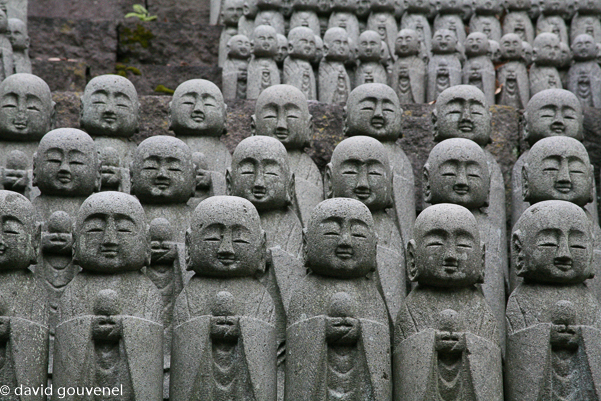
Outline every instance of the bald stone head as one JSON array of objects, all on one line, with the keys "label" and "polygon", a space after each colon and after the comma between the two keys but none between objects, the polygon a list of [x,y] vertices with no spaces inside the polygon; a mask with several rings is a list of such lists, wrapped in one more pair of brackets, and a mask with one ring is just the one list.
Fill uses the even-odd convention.
[{"label": "bald stone head", "polygon": [[471,57],[483,56],[487,54],[490,50],[490,46],[488,38],[485,33],[479,32],[471,32],[467,37],[465,41],[465,52],[466,56]]},{"label": "bald stone head", "polygon": [[37,141],[54,127],[55,111],[55,103],[52,99],[52,95],[49,87],[45,81],[35,75],[23,73],[9,75],[0,85],[0,139],[14,141]]},{"label": "bald stone head", "polygon": [[557,66],[561,60],[561,52],[560,39],[556,34],[545,32],[536,36],[533,43],[533,60],[536,65]]},{"label": "bald stone head", "polygon": [[421,45],[418,33],[412,29],[401,29],[398,34],[395,43],[395,53],[400,57],[405,57],[418,55],[420,50],[420,45]]},{"label": "bald stone head", "polygon": [[407,264],[408,276],[412,282],[418,282],[420,286],[447,287],[447,288],[468,287],[484,281],[484,244],[481,240],[477,221],[469,210],[461,206],[453,204],[438,204],[426,208],[416,219],[414,229],[414,238],[410,240],[407,246]]},{"label": "bald stone head", "polygon": [[327,30],[324,36],[324,51],[326,59],[337,61],[345,61],[349,58],[350,48],[348,34],[345,29],[338,27],[334,27]]},{"label": "bald stone head", "polygon": [[185,203],[194,194],[195,184],[195,171],[192,159],[192,153],[189,147],[180,139],[169,136],[153,136],[143,141],[136,149],[133,155],[133,160],[130,168],[131,178],[131,193],[137,197],[142,203],[157,204],[170,204]]},{"label": "bald stone head", "polygon": [[186,233],[186,248],[188,264],[187,269],[195,271],[198,275],[217,277],[231,277],[252,276],[264,270],[265,248],[265,234],[261,227],[259,214],[254,206],[248,200],[233,196],[214,196],[204,200],[198,205],[193,213],[190,227]]},{"label": "bald stone head", "polygon": [[282,64],[288,55],[288,40],[285,36],[281,34],[277,34],[277,53],[275,59],[276,63]]},{"label": "bald stone head", "polygon": [[482,147],[490,142],[491,126],[491,117],[488,104],[482,91],[476,87],[471,85],[458,85],[446,89],[438,96],[432,116],[434,136],[434,141],[439,142],[451,138],[463,138],[472,140]]},{"label": "bald stone head", "polygon": [[1,241],[3,250],[0,255],[0,272],[25,269],[31,264],[36,264],[37,250],[37,246],[36,227],[34,219],[36,214],[34,208],[29,200],[22,195],[12,191],[0,190],[0,224],[2,225],[1,236]]},{"label": "bald stone head", "polygon": [[525,126],[524,127],[524,137],[532,147],[538,141],[544,138],[555,136],[567,136],[582,141],[584,137],[583,124],[583,112],[581,104],[579,100],[572,92],[561,89],[547,89],[536,94],[531,98],[527,105],[524,115]]},{"label": "bald stone head", "polygon": [[280,140],[288,150],[302,149],[308,146],[313,133],[312,117],[309,113],[307,100],[304,94],[296,87],[289,85],[274,85],[262,91],[255,104],[255,113],[252,117],[251,128],[252,135],[270,136]]},{"label": "bald stone head", "polygon": [[424,197],[426,201],[433,204],[446,203],[454,203],[470,209],[475,209],[487,206],[490,188],[490,175],[484,151],[473,141],[461,138],[455,138],[442,141],[433,148],[424,167],[424,176],[423,180],[424,190]]},{"label": "bald stone head", "polygon": [[533,60],[533,49],[529,42],[524,41],[522,42],[523,52],[523,59],[526,65],[529,66],[532,64]]},{"label": "bald stone head", "polygon": [[538,203],[529,207],[522,215],[514,227],[511,239],[512,252],[516,257],[516,273],[527,282],[558,284],[573,284],[580,283],[594,276],[594,268],[592,264],[593,250],[593,224],[583,209],[572,203],[558,200],[552,200]]},{"label": "bald stone head", "polygon": [[572,43],[571,48],[573,55],[575,61],[585,61],[592,60],[596,58],[598,54],[598,49],[595,42],[594,38],[590,35],[586,34],[581,34],[574,38]]},{"label": "bald stone head", "polygon": [[277,33],[275,29],[268,25],[259,25],[254,29],[251,40],[251,47],[253,54],[257,57],[275,58],[278,52],[277,39]]},{"label": "bald stone head", "polygon": [[193,135],[218,137],[225,133],[226,127],[226,105],[222,93],[218,87],[210,81],[202,79],[192,79],[184,82],[177,87],[169,104],[169,122],[170,128],[178,136],[189,136]]},{"label": "bald stone head", "polygon": [[312,212],[308,226],[304,233],[304,254],[306,266],[315,274],[342,279],[350,279],[362,277],[376,269],[377,236],[374,230],[374,221],[369,209],[361,202],[354,199],[344,198],[332,198],[319,203]]},{"label": "bald stone head", "polygon": [[140,105],[135,87],[128,79],[117,75],[103,75],[94,78],[87,84],[81,99],[81,107],[80,126],[92,136],[129,137],[139,131]]},{"label": "bald stone head", "polygon": [[358,58],[363,62],[374,61],[380,61],[384,54],[384,50],[382,40],[378,32],[371,30],[366,30],[359,36],[358,43]]},{"label": "bald stone head", "polygon": [[76,220],[76,238],[74,246],[74,260],[85,271],[106,274],[117,274],[132,271],[138,271],[150,262],[150,241],[148,227],[144,211],[139,201],[133,196],[120,192],[107,191],[91,195],[82,204],[78,212]]},{"label": "bald stone head", "polygon": [[328,198],[340,197],[357,199],[366,205],[372,212],[390,207],[392,200],[392,171],[387,151],[379,141],[373,138],[364,136],[355,136],[344,140],[337,145],[333,152],[331,161],[326,167],[325,179],[324,181]]},{"label": "bald stone head", "polygon": [[311,29],[306,27],[297,27],[290,30],[288,37],[289,51],[288,53],[290,57],[312,61],[315,57],[316,51],[316,42],[315,35]]},{"label": "bald stone head", "polygon": [[226,178],[229,194],[247,199],[256,207],[259,212],[286,208],[292,201],[294,194],[294,176],[291,172],[289,165],[288,157],[285,147],[276,139],[264,136],[254,136],[245,139],[239,143],[233,154],[231,167],[227,172]]},{"label": "bald stone head", "polygon": [[350,93],[345,109],[346,116],[344,130],[345,135],[350,136],[363,135],[372,137],[381,141],[395,141],[401,136],[401,121],[402,111],[398,97],[396,93],[390,86],[377,83],[364,84],[356,88]]},{"label": "bald stone head", "polygon": [[547,200],[560,200],[572,202],[582,207],[593,200],[594,193],[593,188],[594,181],[593,169],[587,151],[581,142],[569,137],[554,137],[540,140],[531,148],[524,161],[524,165],[522,169],[523,181],[523,194],[524,200],[532,204]]},{"label": "bald stone head", "polygon": [[33,157],[33,185],[38,187],[42,194],[68,197],[77,196],[87,196],[99,188],[100,182],[99,163],[97,151],[93,140],[88,134],[78,129],[62,128],[48,132],[41,140]]},{"label": "bald stone head", "polygon": [[10,18],[8,21],[8,27],[9,33],[8,37],[11,43],[13,51],[24,51],[28,49],[30,44],[30,39],[27,32],[27,28],[25,23],[21,20],[16,18]]},{"label": "bald stone head", "polygon": [[239,34],[231,37],[228,41],[226,47],[226,51],[228,58],[235,59],[242,59],[247,60],[251,55],[251,51],[250,40],[244,35]]},{"label": "bald stone head", "polygon": [[507,60],[518,60],[522,58],[524,53],[523,44],[521,39],[516,33],[510,33],[502,36],[500,44],[501,54],[502,59]]},{"label": "bald stone head", "polygon": [[453,31],[446,29],[438,29],[433,35],[431,44],[432,48],[432,52],[435,54],[450,54],[455,52],[457,48],[458,42],[457,36]]}]

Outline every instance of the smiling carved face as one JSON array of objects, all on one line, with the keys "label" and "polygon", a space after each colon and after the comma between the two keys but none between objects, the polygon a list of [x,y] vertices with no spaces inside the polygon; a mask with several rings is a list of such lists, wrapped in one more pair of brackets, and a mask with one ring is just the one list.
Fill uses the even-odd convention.
[{"label": "smiling carved face", "polygon": [[389,141],[398,139],[401,133],[401,118],[402,110],[399,103],[398,97],[391,87],[381,84],[372,83],[362,85],[354,89],[349,96],[346,108],[345,135],[350,136],[363,135],[372,137],[381,141]]}]

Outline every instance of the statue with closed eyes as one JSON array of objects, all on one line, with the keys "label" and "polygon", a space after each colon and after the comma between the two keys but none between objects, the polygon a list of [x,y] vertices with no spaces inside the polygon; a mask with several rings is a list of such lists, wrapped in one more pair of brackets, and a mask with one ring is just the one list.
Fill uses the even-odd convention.
[{"label": "statue with closed eyes", "polygon": [[534,39],[535,33],[533,25],[528,13],[531,8],[532,2],[531,0],[504,0],[504,6],[506,13],[503,19],[502,25],[503,35],[512,34],[517,34],[521,41],[532,43]]}]

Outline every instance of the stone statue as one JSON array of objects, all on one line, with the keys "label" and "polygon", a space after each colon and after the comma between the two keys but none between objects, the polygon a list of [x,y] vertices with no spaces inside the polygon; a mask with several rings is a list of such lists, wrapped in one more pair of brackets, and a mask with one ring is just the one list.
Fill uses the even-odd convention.
[{"label": "stone statue", "polygon": [[188,269],[195,273],[176,301],[173,320],[174,329],[170,399],[176,401],[197,399],[226,400],[276,400],[276,353],[277,349],[275,303],[265,288],[255,277],[265,270],[265,239],[258,214],[251,203],[242,198],[217,196],[205,200],[198,205],[192,217],[190,228],[186,233]]},{"label": "stone statue", "polygon": [[381,39],[380,35],[375,31],[367,30],[360,35],[358,45],[358,54],[359,64],[356,71],[355,78],[355,85],[357,87],[363,84],[374,83],[387,84],[388,76],[386,69],[381,62],[385,54],[384,43]]},{"label": "stone statue", "polygon": [[501,0],[477,0],[475,3],[475,13],[471,18],[469,24],[469,33],[480,32],[484,33],[489,40],[494,40],[498,42],[500,41],[502,34],[501,24],[498,18],[502,12]]},{"label": "stone statue", "polygon": [[580,34],[587,34],[593,37],[596,43],[601,43],[601,22],[599,18],[601,14],[601,4],[595,0],[576,0],[576,13],[572,19],[570,26],[570,37],[573,42]]},{"label": "stone statue", "polygon": [[568,87],[568,76],[569,70],[572,64],[572,55],[570,47],[567,42],[560,42],[560,60],[559,64],[557,68],[562,84],[563,89]]},{"label": "stone statue", "polygon": [[[88,82],[81,98],[81,108],[80,123],[81,129],[87,132],[94,140],[98,149],[112,147],[117,151],[124,166],[129,166],[131,162],[131,156],[137,145],[130,138],[139,131],[140,111],[140,105],[135,87],[128,79],[117,75],[103,75],[94,78]],[[129,183],[126,183],[125,187],[129,187]]]},{"label": "stone statue", "polygon": [[315,77],[311,63],[315,56],[316,49],[315,36],[311,29],[304,27],[298,27],[291,30],[288,35],[289,49],[288,57],[284,61],[283,83],[298,88],[305,96],[309,100],[316,100],[317,98]]},{"label": "stone statue", "polygon": [[376,267],[377,242],[373,220],[368,208],[356,199],[336,198],[321,202],[313,212],[306,234],[304,254],[306,267],[310,272],[292,295],[288,312],[286,343],[287,347],[285,400],[328,400],[337,399],[390,401],[392,396],[389,320],[384,302],[374,280],[369,279]]},{"label": "stone statue", "polygon": [[[193,79],[180,84],[176,89],[172,100],[169,105],[169,127],[179,139],[186,143],[192,152],[201,152],[206,155],[207,168],[211,173],[214,194],[219,195],[225,194],[225,172],[231,163],[231,156],[225,144],[219,138],[226,133],[226,111],[227,107],[224,101],[222,93],[216,85],[209,81],[201,79]],[[250,68],[248,78],[250,83]]]},{"label": "stone statue", "polygon": [[529,16],[532,21],[536,21],[539,17],[541,14],[541,6],[542,0],[531,0],[531,4],[528,13]]},{"label": "stone statue", "polygon": [[0,68],[0,81],[13,74],[14,69],[13,58],[13,53],[12,46],[10,40],[10,32],[8,18],[5,8],[0,8],[0,49],[2,53],[1,57]]},{"label": "stone statue", "polygon": [[464,12],[464,4],[469,0],[436,0],[435,2],[437,11],[438,11],[433,23],[433,31],[435,32],[441,30],[449,30],[453,32],[458,42],[462,44],[465,42],[466,36],[465,27],[462,19],[462,15]]},{"label": "stone statue", "polygon": [[130,180],[126,176],[127,170],[122,167],[118,152],[112,147],[99,149],[100,172],[101,178],[100,191],[119,191],[129,193],[129,188],[124,188],[124,184]]},{"label": "stone statue", "polygon": [[463,67],[463,84],[475,86],[484,93],[487,103],[492,106],[495,102],[495,82],[496,78],[494,65],[488,55],[490,47],[489,40],[485,33],[477,31],[469,34],[465,43],[465,51],[467,59]]},{"label": "stone statue", "polygon": [[533,61],[533,50],[532,45],[528,42],[523,41],[522,43],[524,55],[523,56],[524,61],[527,67],[531,66],[531,65]]},{"label": "stone statue", "polygon": [[327,165],[324,180],[327,198],[351,198],[361,201],[370,209],[374,222],[374,229],[378,237],[378,259],[377,276],[391,321],[395,320],[400,306],[400,302],[406,295],[405,264],[405,244],[398,226],[398,217],[392,201],[392,167],[389,161],[386,148],[376,139],[364,136],[355,136],[344,140],[336,146],[332,155],[331,162]]},{"label": "stone statue", "polygon": [[558,36],[560,41],[565,43],[569,43],[568,33],[566,25],[563,17],[568,13],[568,1],[540,0],[541,8],[541,15],[538,17],[536,25],[537,36],[544,32],[552,33]]},{"label": "stone statue", "polygon": [[503,401],[502,356],[498,322],[477,285],[484,280],[484,245],[480,240],[477,220],[465,207],[449,204],[441,204],[427,208],[418,216],[415,226],[415,236],[407,245],[408,266],[407,271],[410,279],[417,284],[402,305],[394,330],[393,349],[393,378],[395,385],[395,401],[444,400],[452,401],[477,400]]},{"label": "stone statue", "polygon": [[255,29],[262,25],[267,25],[273,27],[277,34],[285,34],[285,23],[283,14],[281,12],[282,0],[257,0],[258,11],[255,20]]},{"label": "stone statue", "polygon": [[462,69],[461,62],[457,54],[457,37],[452,31],[445,29],[436,31],[432,39],[432,56],[429,61],[428,67],[427,86],[428,84],[426,100],[429,102],[436,100],[439,95],[446,89],[461,84],[462,78]]},{"label": "stone statue", "polygon": [[323,103],[346,103],[349,94],[351,90],[351,83],[349,75],[344,63],[349,59],[350,47],[347,32],[341,28],[329,28],[324,36],[324,57],[319,66],[318,83],[318,89],[319,101]]},{"label": "stone statue", "polygon": [[5,167],[1,169],[1,181],[2,189],[17,192],[28,198],[30,197],[31,189],[31,170],[30,168],[31,162],[25,153],[18,150],[13,150],[7,155]]},{"label": "stone statue", "polygon": [[567,89],[577,96],[583,106],[601,108],[601,69],[596,61],[599,51],[593,37],[587,34],[580,34],[572,41],[572,48],[574,63],[570,68],[568,74],[568,82]]},{"label": "stone statue", "polygon": [[412,29],[403,29],[398,33],[395,45],[395,51],[397,58],[393,67],[391,85],[399,98],[400,104],[421,103],[425,103],[426,85],[426,63],[420,55],[420,51],[421,45],[418,33]]},{"label": "stone statue", "polygon": [[238,22],[238,34],[246,35],[249,39],[252,35],[255,27],[255,20],[258,9],[257,4],[257,0],[244,0],[243,10],[243,14],[240,18]]},{"label": "stone statue", "polygon": [[223,68],[228,54],[227,45],[232,37],[238,34],[238,27],[239,21],[243,14],[243,6],[244,0],[222,0],[223,2],[221,14],[221,22],[224,26],[220,38],[219,46],[218,65]]},{"label": "stone statue", "polygon": [[528,72],[523,58],[524,54],[523,43],[518,34],[514,33],[507,33],[501,39],[501,60],[505,63],[497,69],[497,77],[500,87],[500,91],[496,97],[496,103],[502,105],[511,106],[517,109],[524,109],[529,101],[530,93],[530,87],[528,79]]},{"label": "stone statue", "polygon": [[245,139],[238,144],[234,152],[232,166],[227,175],[228,194],[244,198],[250,201],[258,211],[261,219],[261,225],[266,233],[266,248],[278,247],[296,257],[300,256],[302,241],[302,225],[296,213],[292,208],[295,197],[294,176],[289,165],[286,149],[282,143],[274,138],[266,136],[254,136]]},{"label": "stone statue", "polygon": [[531,7],[531,0],[505,0],[504,4],[506,12],[502,25],[503,36],[511,33],[519,36],[520,40],[530,43],[533,43],[534,39],[534,28],[529,16],[528,13]]},{"label": "stone statue", "polygon": [[281,73],[283,73],[283,66],[284,62],[288,55],[288,46],[289,48],[288,40],[285,36],[281,34],[277,34],[277,42],[278,50],[276,55],[275,60]]},{"label": "stone statue", "polygon": [[348,37],[354,44],[358,43],[360,31],[359,28],[359,23],[355,12],[357,8],[358,0],[331,0],[331,13],[329,19],[327,28],[339,27],[344,29],[348,32]]},{"label": "stone statue", "polygon": [[394,55],[395,43],[398,31],[397,23],[394,15],[396,0],[378,0],[371,3],[371,12],[367,21],[366,30],[371,30],[376,32],[379,34],[385,48],[387,54],[392,60],[391,65],[397,57]]},{"label": "stone statue", "polygon": [[188,202],[188,204],[192,210],[203,200],[209,197],[214,196],[218,193],[225,193],[225,180],[222,182],[213,182],[213,174],[208,168],[207,157],[201,152],[194,152],[192,155],[192,159],[195,171],[195,192],[193,197]]},{"label": "stone statue", "polygon": [[562,84],[557,67],[561,63],[560,42],[559,37],[552,33],[545,32],[538,35],[535,39],[533,45],[533,64],[529,70],[530,88],[530,95],[533,96],[542,90],[555,88],[562,89]]},{"label": "stone statue", "polygon": [[323,198],[323,179],[315,163],[304,150],[309,146],[313,131],[312,117],[309,113],[307,101],[303,94],[297,88],[287,85],[278,85],[265,91],[257,100],[255,107],[255,113],[252,117],[251,128],[253,135],[271,136],[283,143],[287,151],[291,170],[295,178],[296,200],[302,221],[305,226],[312,210]]},{"label": "stone statue", "polygon": [[510,296],[507,307],[508,340],[505,376],[507,397],[511,400],[593,400],[598,398],[600,382],[598,356],[601,351],[601,306],[584,281],[592,277],[593,231],[590,220],[578,206],[564,201],[545,201],[532,206],[525,211],[515,227],[511,240],[512,252],[517,255],[518,274],[525,279]]},{"label": "stone statue", "polygon": [[81,130],[69,128],[61,128],[49,132],[41,139],[38,148],[33,157],[33,185],[39,189],[40,194],[32,200],[35,209],[37,222],[47,222],[52,214],[57,211],[64,211],[74,218],[83,201],[100,187],[100,173],[97,149],[93,140],[90,136]]},{"label": "stone statue", "polygon": [[[59,313],[54,352],[53,386],[67,387],[75,383],[83,387],[121,387],[121,399],[138,400],[162,400],[163,330],[160,318],[162,308],[160,295],[153,282],[139,271],[150,262],[150,245],[148,228],[143,208],[133,196],[118,192],[103,192],[91,196],[83,203],[77,215],[75,229],[74,258],[82,269],[65,289],[60,300]],[[52,400],[58,399],[56,392]]]},{"label": "stone statue", "polygon": [[324,43],[320,36],[316,35],[314,35],[315,43],[315,56],[312,58],[311,63],[313,67],[315,73],[319,72],[318,71],[319,65],[324,56]]},{"label": "stone statue", "polygon": [[431,51],[431,42],[432,32],[428,18],[431,8],[429,0],[404,0],[406,12],[403,14],[400,25],[400,29],[413,29],[417,34],[421,44],[421,49],[422,56],[429,56]]},{"label": "stone statue", "polygon": [[248,68],[249,60],[251,55],[250,50],[251,48],[250,41],[245,35],[236,35],[231,37],[227,44],[227,57],[224,63],[222,75],[223,95],[226,99],[246,99],[248,76]]},{"label": "stone statue", "polygon": [[255,28],[251,42],[251,47],[253,54],[248,66],[247,91],[247,99],[257,99],[261,92],[270,86],[280,84],[280,73],[275,60],[277,53],[277,32],[272,26],[262,25]]},{"label": "stone statue", "polygon": [[314,35],[321,36],[320,22],[317,15],[318,5],[318,0],[293,0],[293,11],[290,20],[290,31],[297,27],[305,27],[309,28],[313,31]]},{"label": "stone statue", "polygon": [[380,141],[388,152],[388,158],[393,170],[393,200],[398,220],[398,225],[403,239],[412,238],[412,233],[416,210],[414,193],[415,191],[413,169],[409,159],[397,142],[401,134],[401,118],[403,113],[397,96],[393,89],[383,84],[365,84],[352,91],[345,109],[346,114],[344,132],[348,136],[370,136]]},{"label": "stone statue", "polygon": [[27,33],[27,28],[24,22],[15,18],[11,18],[8,20],[9,30],[9,38],[13,52],[13,57],[14,73],[27,73],[31,74],[32,69],[28,51],[30,44],[30,39]]}]

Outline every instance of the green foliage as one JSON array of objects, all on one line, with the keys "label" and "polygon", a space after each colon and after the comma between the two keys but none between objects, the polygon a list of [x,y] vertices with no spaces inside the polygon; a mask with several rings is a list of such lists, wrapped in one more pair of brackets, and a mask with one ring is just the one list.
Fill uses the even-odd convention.
[{"label": "green foliage", "polygon": [[130,18],[134,17],[139,19],[144,22],[152,21],[157,19],[157,18],[156,14],[151,16],[146,8],[140,4],[134,4],[133,6],[134,12],[129,13],[125,15],[125,18]]},{"label": "green foliage", "polygon": [[127,77],[127,73],[128,71],[135,75],[142,75],[141,71],[137,68],[132,66],[128,66],[122,63],[117,63],[115,66],[116,74],[125,77]]},{"label": "green foliage", "polygon": [[174,90],[168,88],[161,84],[156,87],[154,91],[156,92],[165,93],[171,95],[175,94],[174,93]]},{"label": "green foliage", "polygon": [[136,28],[133,30],[128,27],[123,27],[121,31],[120,40],[121,44],[123,45],[131,51],[135,51],[135,45],[138,44],[144,48],[149,48],[150,42],[154,37],[154,35],[151,31],[140,24],[137,24]]}]

